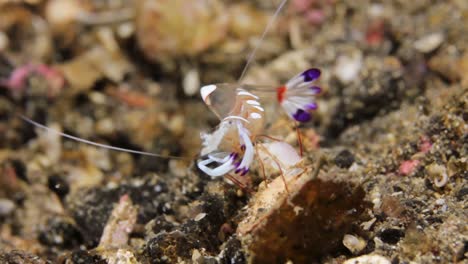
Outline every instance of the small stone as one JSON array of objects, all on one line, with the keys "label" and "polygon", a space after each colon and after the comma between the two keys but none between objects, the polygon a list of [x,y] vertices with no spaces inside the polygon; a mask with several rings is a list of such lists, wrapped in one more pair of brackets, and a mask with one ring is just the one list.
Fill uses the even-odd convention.
[{"label": "small stone", "polygon": [[27,175],[27,170],[26,166],[23,161],[22,161],[18,159],[13,159],[12,161],[11,159],[11,164],[13,167],[15,171],[18,178],[26,182],[29,182]]},{"label": "small stone", "polygon": [[449,178],[448,176],[446,167],[442,165],[433,163],[428,166],[427,167],[427,172],[430,177],[431,177],[433,182],[436,187],[440,188],[444,186],[448,183]]},{"label": "small stone", "polygon": [[353,164],[355,160],[354,156],[351,152],[347,150],[343,150],[336,156],[334,162],[335,160],[336,165],[341,168],[348,168]]},{"label": "small stone", "polygon": [[93,264],[104,263],[104,261],[100,257],[96,255],[92,255],[91,253],[84,250],[79,250],[72,252],[70,257],[67,259],[67,263],[76,264]]},{"label": "small stone", "polygon": [[346,234],[343,239],[343,245],[347,248],[354,254],[356,254],[360,252],[367,246],[367,242],[363,239],[360,237],[352,235]]},{"label": "small stone", "polygon": [[185,120],[184,116],[180,115],[176,115],[172,117],[171,118],[168,124],[168,126],[169,130],[176,135],[182,135],[184,131],[185,127]]},{"label": "small stone", "polygon": [[468,187],[465,187],[461,189],[457,192],[456,197],[459,201],[462,201],[468,193]]},{"label": "small stone", "polygon": [[414,48],[419,51],[423,53],[428,53],[434,50],[441,45],[441,44],[444,40],[445,36],[441,33],[432,33],[421,38],[414,42]]},{"label": "small stone", "polygon": [[128,194],[124,194],[119,201],[114,207],[106,225],[104,228],[99,244],[99,246],[103,248],[110,247],[116,247],[114,248],[122,247],[127,245],[129,240],[130,234],[132,231],[137,220],[138,209],[133,203],[131,199]]},{"label": "small stone", "polygon": [[63,178],[58,175],[51,175],[48,179],[48,186],[50,190],[57,194],[60,198],[64,198],[69,192],[70,189],[68,184]]},{"label": "small stone", "polygon": [[115,131],[115,127],[113,122],[111,118],[105,118],[98,120],[96,123],[96,133],[98,133],[104,135],[108,135],[114,132]]},{"label": "small stone", "polygon": [[364,231],[365,229],[366,231],[370,229],[377,219],[378,218],[374,218],[370,220],[362,223],[360,225]]},{"label": "small stone", "polygon": [[378,255],[365,255],[346,260],[343,264],[390,264],[391,262],[389,260],[382,256]]},{"label": "small stone", "polygon": [[380,232],[379,236],[382,241],[386,243],[391,244],[393,245],[398,243],[403,236],[404,238],[405,233],[404,231],[399,229],[393,228],[387,228],[389,229],[384,229]]},{"label": "small stone", "polygon": [[198,222],[199,221],[203,219],[206,215],[206,213],[201,213],[197,215],[194,219],[194,220]]},{"label": "small stone", "polygon": [[203,260],[203,256],[201,254],[199,250],[195,249],[194,251],[193,249],[192,255],[192,259],[193,263],[203,263],[202,260]]},{"label": "small stone", "polygon": [[8,199],[0,198],[0,217],[4,217],[9,215],[15,210],[16,206],[13,201],[12,201]]},{"label": "small stone", "polygon": [[191,96],[196,95],[198,91],[200,86],[200,78],[199,73],[197,69],[194,68],[189,70],[188,71],[185,75],[183,81],[183,86],[184,92],[187,96]]},{"label": "small stone", "polygon": [[399,167],[399,174],[405,176],[412,174],[415,170],[419,164],[421,162],[418,160],[406,160],[402,162]]},{"label": "small stone", "polygon": [[337,65],[335,67],[334,72],[336,76],[342,83],[347,84],[351,82],[356,79],[360,72],[362,67],[363,62],[362,59],[362,54],[360,53],[356,53],[351,56],[342,56],[338,57]]},{"label": "small stone", "polygon": [[78,246],[82,241],[82,237],[76,226],[72,222],[67,219],[59,217],[51,217],[47,222],[47,223],[44,227],[40,232],[38,238],[40,243],[47,246],[55,246],[61,248],[72,248]]},{"label": "small stone", "polygon": [[79,13],[86,11],[81,4],[80,1],[72,0],[53,0],[47,2],[45,9],[45,15],[48,22],[52,27],[56,31],[63,31],[67,29],[70,30],[71,26],[70,25],[74,23],[76,18],[79,16]]},{"label": "small stone", "polygon": [[134,264],[139,263],[136,258],[133,252],[130,251],[125,249],[118,249],[117,251],[113,251],[109,250],[104,252],[101,256],[106,260],[106,263],[113,264]]},{"label": "small stone", "polygon": [[7,48],[9,45],[9,39],[6,33],[2,32],[0,32],[0,51],[4,52]]},{"label": "small stone", "polygon": [[[46,261],[42,259],[38,256],[21,250],[16,249],[8,252],[9,251],[3,251],[3,247],[1,251],[0,249],[0,263],[12,263],[12,264],[21,263],[42,264],[46,264],[51,262],[47,261]],[[89,262],[87,262],[91,264],[93,263]],[[75,263],[70,263],[73,264]]]}]

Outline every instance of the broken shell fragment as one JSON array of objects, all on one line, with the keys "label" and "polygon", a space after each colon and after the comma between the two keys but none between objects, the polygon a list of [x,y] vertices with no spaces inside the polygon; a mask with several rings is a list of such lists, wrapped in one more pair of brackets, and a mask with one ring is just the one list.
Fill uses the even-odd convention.
[{"label": "broken shell fragment", "polygon": [[363,250],[366,246],[367,244],[365,240],[360,237],[348,234],[346,234],[343,238],[343,245],[347,248],[354,254],[356,254]]}]

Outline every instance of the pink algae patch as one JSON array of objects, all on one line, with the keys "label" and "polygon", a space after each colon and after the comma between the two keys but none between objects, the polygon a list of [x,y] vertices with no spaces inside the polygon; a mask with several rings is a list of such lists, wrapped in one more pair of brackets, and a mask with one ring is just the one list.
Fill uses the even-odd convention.
[{"label": "pink algae patch", "polygon": [[420,140],[419,146],[419,150],[421,153],[425,153],[429,152],[432,146],[432,142],[430,140],[427,136],[422,136]]},{"label": "pink algae patch", "polygon": [[3,81],[2,83],[12,90],[19,92],[23,91],[26,86],[27,79],[33,74],[36,74],[41,76],[48,82],[49,86],[49,96],[53,96],[57,94],[62,89],[65,84],[65,80],[61,72],[51,67],[44,64],[35,65],[31,64],[27,64],[17,68],[13,71],[8,79]]},{"label": "pink algae patch", "polygon": [[399,174],[406,176],[412,174],[415,170],[418,165],[419,165],[420,161],[418,160],[406,160],[402,162],[399,167]]}]

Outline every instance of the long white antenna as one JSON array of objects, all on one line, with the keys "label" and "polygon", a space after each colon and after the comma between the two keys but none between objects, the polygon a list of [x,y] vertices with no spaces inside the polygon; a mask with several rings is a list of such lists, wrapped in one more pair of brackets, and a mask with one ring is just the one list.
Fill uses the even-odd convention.
[{"label": "long white antenna", "polygon": [[260,40],[254,49],[249,55],[246,63],[240,77],[238,82],[241,83],[243,78],[246,73],[249,66],[253,60],[258,49],[261,45],[266,35],[270,30],[271,27],[274,23],[280,12],[284,6],[286,4],[287,0],[283,0],[278,7],[273,16],[269,21],[260,39]]},{"label": "long white antenna", "polygon": [[165,155],[148,152],[134,150],[107,145],[91,141],[77,137],[58,131],[46,126],[34,121],[23,115],[18,114],[20,118],[30,124],[45,130],[49,132],[54,133],[67,138],[80,142],[94,146],[108,149],[117,151],[121,151],[136,154],[151,156],[160,158],[175,159],[186,159],[183,157],[173,156],[169,155]]}]

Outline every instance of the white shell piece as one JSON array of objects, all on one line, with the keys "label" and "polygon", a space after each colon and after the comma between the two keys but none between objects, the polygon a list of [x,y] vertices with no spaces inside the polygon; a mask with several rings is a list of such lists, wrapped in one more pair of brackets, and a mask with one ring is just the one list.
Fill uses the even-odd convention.
[{"label": "white shell piece", "polygon": [[346,260],[343,264],[391,264],[391,262],[389,260],[382,256],[378,255],[363,255],[358,257]]}]

